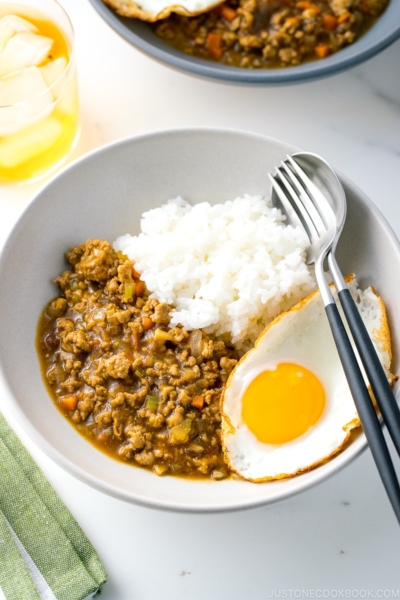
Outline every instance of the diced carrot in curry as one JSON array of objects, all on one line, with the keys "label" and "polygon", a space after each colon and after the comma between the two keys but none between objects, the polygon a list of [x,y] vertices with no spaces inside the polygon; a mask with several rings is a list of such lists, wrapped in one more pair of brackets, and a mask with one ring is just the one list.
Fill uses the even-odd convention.
[{"label": "diced carrot in curry", "polygon": [[143,317],[142,324],[144,332],[145,331],[147,331],[154,327],[155,323],[148,317]]},{"label": "diced carrot in curry", "polygon": [[97,438],[99,442],[105,443],[105,442],[109,441],[110,437],[110,435],[108,431],[102,431],[98,436]]},{"label": "diced carrot in curry", "polygon": [[329,55],[330,49],[328,45],[320,45],[315,47],[315,51],[318,57],[320,58],[324,58]]},{"label": "diced carrot in curry", "polygon": [[200,396],[200,395],[194,397],[191,402],[192,406],[200,410],[202,410],[204,406],[204,396]]},{"label": "diced carrot in curry", "polygon": [[215,8],[216,15],[217,14],[229,22],[231,22],[236,18],[237,14],[236,10],[232,8],[225,4],[222,4]]},{"label": "diced carrot in curry", "polygon": [[297,2],[296,7],[301,10],[313,9],[318,15],[321,11],[321,8],[315,4],[311,2],[307,1],[299,1],[301,2]]},{"label": "diced carrot in curry", "polygon": [[137,272],[135,268],[134,263],[132,265],[132,277],[135,279],[140,279],[140,273]]},{"label": "diced carrot in curry", "polygon": [[137,331],[133,331],[132,334],[132,342],[135,349],[139,349],[139,335]]},{"label": "diced carrot in curry", "polygon": [[347,13],[344,13],[338,17],[338,24],[341,24],[345,22],[350,19],[351,15],[351,13],[349,12],[345,12]]},{"label": "diced carrot in curry", "polygon": [[140,280],[136,280],[135,285],[135,292],[136,296],[142,296],[145,290],[145,285],[143,281],[139,279]]},{"label": "diced carrot in curry", "polygon": [[295,26],[299,23],[299,19],[296,17],[288,17],[287,19],[286,17],[285,24],[286,24],[290,26]]},{"label": "diced carrot in curry", "polygon": [[206,39],[205,47],[208,52],[211,56],[217,60],[221,58],[222,54],[222,37],[220,33],[214,33],[210,32]]},{"label": "diced carrot in curry", "polygon": [[72,411],[76,410],[78,403],[78,397],[75,395],[70,396],[64,397],[60,399],[60,405],[67,410]]},{"label": "diced carrot in curry", "polygon": [[336,17],[332,15],[326,13],[323,17],[322,22],[324,29],[328,31],[334,31],[338,25],[338,21]]}]

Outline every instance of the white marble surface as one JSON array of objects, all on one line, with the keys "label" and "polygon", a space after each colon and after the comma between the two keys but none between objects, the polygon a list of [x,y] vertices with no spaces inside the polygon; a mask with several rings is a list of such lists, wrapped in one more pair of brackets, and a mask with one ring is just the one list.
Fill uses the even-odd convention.
[{"label": "white marble surface", "polygon": [[[214,600],[265,599],[271,597],[361,597],[400,597],[398,572],[400,543],[399,530],[368,452],[342,472],[314,489],[278,505],[249,512],[210,516],[170,514],[132,506],[106,496],[77,481],[54,464],[30,443],[13,423],[27,447],[96,547],[109,573],[109,581],[102,596],[106,600]],[[400,236],[400,41],[360,67],[325,80],[292,87],[251,89],[206,82],[173,71],[152,61],[132,48],[103,23],[87,0],[61,0],[72,19],[76,31],[83,134],[74,157],[111,140],[151,130],[190,126],[222,126],[249,130],[269,135],[321,154],[362,188],[378,206]],[[0,244],[4,241],[10,229],[39,186],[0,187]]]}]

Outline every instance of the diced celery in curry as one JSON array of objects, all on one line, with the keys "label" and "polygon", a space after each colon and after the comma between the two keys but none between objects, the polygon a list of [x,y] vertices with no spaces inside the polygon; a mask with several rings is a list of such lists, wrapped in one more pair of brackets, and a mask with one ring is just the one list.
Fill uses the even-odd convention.
[{"label": "diced celery in curry", "polygon": [[156,411],[158,407],[159,402],[157,397],[155,396],[148,395],[146,398],[146,403],[145,405],[146,409]]},{"label": "diced celery in curry", "polygon": [[154,335],[154,341],[158,342],[161,341],[171,341],[173,340],[172,335],[167,332],[160,329],[156,329]]},{"label": "diced celery in curry", "polygon": [[132,283],[125,283],[124,288],[124,292],[123,296],[124,300],[130,300],[133,296],[135,293],[135,289],[136,285],[135,282],[130,282]]},{"label": "diced celery in curry", "polygon": [[192,425],[192,419],[185,419],[182,423],[171,428],[169,432],[170,436],[170,440],[172,444],[184,443],[188,441]]}]

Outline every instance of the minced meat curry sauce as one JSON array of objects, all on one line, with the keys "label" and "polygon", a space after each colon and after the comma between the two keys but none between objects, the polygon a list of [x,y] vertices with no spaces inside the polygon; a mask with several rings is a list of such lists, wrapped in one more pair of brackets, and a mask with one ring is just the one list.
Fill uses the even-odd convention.
[{"label": "minced meat curry sauce", "polygon": [[233,348],[199,330],[188,332],[180,326],[169,328],[171,306],[151,298],[133,264],[106,241],[89,239],[85,244],[73,248],[65,254],[70,267],[55,280],[61,290],[60,296],[51,301],[41,315],[38,328],[37,347],[44,378],[51,395],[57,406],[83,436],[100,449],[115,458],[152,470],[158,475],[166,474],[223,479],[229,474],[222,455],[220,439],[220,401],[223,385],[237,361],[237,354]]},{"label": "minced meat curry sauce", "polygon": [[287,0],[229,0],[213,10],[195,17],[186,17],[175,14],[152,25],[154,32],[167,43],[181,51],[203,59],[213,60],[231,66],[249,68],[277,68],[297,65],[311,60],[322,59],[352,43],[373,25],[389,4],[389,0],[319,0],[309,1]]}]

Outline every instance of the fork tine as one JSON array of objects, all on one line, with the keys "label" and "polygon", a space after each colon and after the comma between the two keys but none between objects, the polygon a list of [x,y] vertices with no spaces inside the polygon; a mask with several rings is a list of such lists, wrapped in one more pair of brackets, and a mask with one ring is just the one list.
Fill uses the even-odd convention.
[{"label": "fork tine", "polygon": [[271,174],[267,174],[272,184],[273,188],[277,194],[286,214],[294,227],[298,227],[304,230],[309,238],[311,244],[316,234],[312,235],[306,223],[302,221],[299,215],[293,206],[293,205],[287,196],[280,183]]},{"label": "fork tine", "polygon": [[297,213],[299,218],[302,223],[303,228],[306,229],[309,238],[312,243],[318,239],[319,233],[316,229],[314,224],[301,202],[298,195],[291,185],[287,178],[280,168],[276,168],[275,178],[279,178],[282,183],[287,191],[289,198],[289,202],[297,208]]},{"label": "fork tine", "polygon": [[311,199],[313,203],[326,225],[332,218],[336,219],[332,208],[324,195],[321,191],[312,181],[292,156],[287,155],[287,160],[295,171],[308,191],[308,195]]},{"label": "fork tine", "polygon": [[323,234],[327,228],[326,220],[321,216],[315,202],[299,180],[293,171],[286,162],[281,162],[281,165],[297,189],[298,194],[303,205],[312,220],[319,235]]},{"label": "fork tine", "polygon": [[286,214],[293,225],[293,226],[298,227],[305,230],[308,237],[311,243],[311,238],[307,228],[304,226],[297,213],[288,199],[285,193],[282,189],[280,184],[276,180],[269,172],[268,176],[275,191],[278,196]]}]

